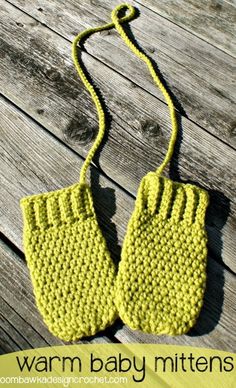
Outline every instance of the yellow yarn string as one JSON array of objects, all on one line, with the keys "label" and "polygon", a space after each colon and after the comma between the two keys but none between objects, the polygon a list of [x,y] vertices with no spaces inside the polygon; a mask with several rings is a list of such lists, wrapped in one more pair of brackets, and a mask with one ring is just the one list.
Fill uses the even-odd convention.
[{"label": "yellow yarn string", "polygon": [[[163,170],[170,160],[172,156],[176,139],[177,138],[178,126],[176,113],[172,99],[164,85],[161,81],[154,68],[150,59],[133,44],[125,32],[121,24],[122,24],[131,20],[135,17],[135,9],[132,5],[123,3],[116,7],[111,14],[112,23],[107,24],[93,28],[90,28],[77,35],[72,44],[72,57],[77,71],[83,83],[89,92],[96,107],[98,115],[99,125],[99,131],[94,143],[90,150],[82,167],[80,175],[80,182],[85,184],[86,178],[86,171],[93,158],[95,153],[102,141],[105,131],[105,113],[96,91],[84,72],[79,62],[77,51],[77,45],[85,38],[96,32],[110,29],[115,27],[121,37],[127,45],[133,52],[135,55],[145,62],[155,83],[161,89],[169,108],[172,126],[172,132],[171,137],[166,155],[160,167],[155,171],[159,174],[161,174]],[[129,14],[119,19],[118,13],[126,7],[130,12]]]},{"label": "yellow yarn string", "polygon": [[[95,105],[97,110],[99,123],[99,127],[98,134],[93,145],[90,150],[82,167],[80,174],[80,182],[85,184],[86,178],[86,173],[87,169],[93,158],[95,153],[100,145],[105,133],[105,113],[104,111],[98,95],[92,84],[91,84],[83,70],[79,62],[77,50],[77,44],[81,42],[81,40],[91,35],[96,32],[110,29],[114,27],[114,23],[109,23],[102,26],[99,26],[94,28],[90,28],[84,31],[77,35],[72,44],[72,57],[77,71],[83,83],[89,92]],[[135,9],[132,7],[130,14],[121,18],[120,23],[128,22],[128,21],[132,20],[135,15]],[[119,6],[120,10],[123,7]]]}]

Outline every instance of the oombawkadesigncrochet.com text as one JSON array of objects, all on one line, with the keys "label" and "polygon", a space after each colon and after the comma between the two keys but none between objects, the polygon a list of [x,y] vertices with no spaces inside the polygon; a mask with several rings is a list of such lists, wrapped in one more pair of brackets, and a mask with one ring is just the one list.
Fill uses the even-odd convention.
[{"label": "oombawkadesigncrochet.com text", "polygon": [[8,377],[0,377],[0,384],[10,385],[15,384],[25,384],[29,386],[36,384],[41,384],[46,385],[53,384],[59,384],[66,388],[70,387],[71,384],[81,385],[87,384],[85,385],[94,384],[114,384],[112,385],[119,384],[127,384],[128,382],[127,377],[115,377],[109,376],[111,377],[105,376],[106,377],[88,376],[72,377],[52,376],[48,377],[44,376],[35,377],[27,376],[22,377],[22,376],[10,376]]},{"label": "oombawkadesigncrochet.com text", "polygon": [[85,358],[78,356],[73,357],[67,356],[16,356],[16,361],[20,372],[24,373],[36,372],[44,375],[49,372],[56,370],[61,373],[76,373],[76,376],[87,373],[91,376],[99,376],[102,372],[109,376],[109,372],[114,378],[114,373],[118,376],[128,376],[132,378],[134,382],[142,382],[146,379],[147,369],[151,367],[152,371],[158,374],[165,373],[177,373],[181,372],[185,373],[189,372],[193,373],[216,372],[229,373],[233,371],[235,367],[233,357],[216,355],[212,356],[195,356],[193,352],[185,353],[177,353],[171,356],[155,355],[149,363],[147,368],[147,357],[145,355],[141,356],[135,356],[127,357],[119,353],[114,356],[102,357],[92,352]]}]

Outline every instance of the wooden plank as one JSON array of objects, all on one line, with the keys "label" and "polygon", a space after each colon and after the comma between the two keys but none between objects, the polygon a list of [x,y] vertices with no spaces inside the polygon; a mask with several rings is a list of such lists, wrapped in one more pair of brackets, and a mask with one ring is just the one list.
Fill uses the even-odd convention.
[{"label": "wooden plank", "polygon": [[[54,190],[65,187],[78,181],[80,168],[83,160],[72,151],[59,142],[16,108],[11,105],[4,99],[0,98],[1,103],[0,108],[2,123],[1,132],[1,149],[0,160],[2,168],[2,181],[0,195],[2,206],[1,224],[0,228],[3,234],[10,240],[22,251],[22,217],[19,202],[22,197],[30,194]],[[96,194],[96,200],[95,204],[102,227],[105,231],[108,242],[111,246],[115,240],[121,241],[124,235],[126,224],[132,210],[134,199],[120,189],[118,189],[119,197],[117,204],[115,204],[115,197],[117,186],[106,178],[99,175],[97,170],[93,167],[91,176],[92,188]],[[117,225],[117,236],[116,233],[116,227],[113,222]],[[113,252],[116,251],[113,247]]]},{"label": "wooden plank", "polygon": [[[88,140],[96,130],[96,113],[93,106],[76,74],[70,59],[70,45],[51,31],[8,4],[3,18],[5,28],[3,32],[5,39],[2,47],[4,55],[0,68],[2,90],[7,96],[59,138],[67,143],[84,157],[91,144]],[[109,139],[103,147],[99,160],[99,166],[108,176],[135,196],[141,178],[145,173],[156,168],[163,158],[170,135],[168,110],[165,105],[109,68],[99,63],[88,55],[82,55],[87,67],[92,70],[94,78],[107,98],[114,119],[109,130]],[[178,145],[172,168],[172,179],[193,181],[208,189],[211,195],[211,203],[208,214],[207,221],[210,240],[209,245],[214,256],[223,261],[236,272],[234,234],[236,222],[235,212],[236,204],[235,194],[236,188],[236,162],[235,151],[206,132],[187,119],[182,118],[182,133],[181,146]],[[21,20],[25,27],[21,27],[21,36],[14,20]],[[41,172],[40,178],[44,179],[44,172]]]},{"label": "wooden plank", "polygon": [[0,354],[10,353],[14,351],[20,351],[21,349],[17,343],[12,339],[8,333],[7,334],[1,325],[0,327],[0,345],[1,349],[0,350]]},{"label": "wooden plank", "polygon": [[[22,221],[19,206],[19,199],[28,194],[52,190],[74,183],[78,176],[82,161],[80,157],[60,143],[52,136],[39,128],[37,124],[3,100],[1,106],[5,109],[2,113],[3,123],[2,139],[3,143],[1,161],[4,179],[1,189],[1,200],[3,204],[2,228],[4,232],[15,244],[21,248]],[[113,334],[120,340],[125,342],[129,341],[142,342],[148,341],[154,343],[158,341],[165,343],[187,344],[195,346],[208,346],[229,350],[235,347],[235,340],[234,329],[236,322],[236,313],[234,305],[236,277],[226,271],[213,260],[209,258],[210,271],[208,281],[208,289],[204,313],[191,337],[189,335],[178,337],[174,339],[164,336],[149,336],[131,331],[125,327],[121,329],[117,323],[111,329]],[[122,242],[127,222],[133,207],[134,200],[130,196],[92,168],[91,173],[92,189],[99,222],[109,246],[112,257],[119,256],[119,247],[118,242]],[[24,273],[23,262],[13,261],[13,274],[9,279],[15,279],[17,284],[25,285],[26,281],[16,280]],[[19,294],[20,300],[24,300],[19,287],[13,287],[13,292]],[[33,326],[39,330],[40,326],[39,320]],[[11,294],[7,302],[14,299]],[[4,288],[11,290],[10,285]],[[17,265],[22,266],[18,270]]]},{"label": "wooden plank", "polygon": [[[18,316],[12,308],[6,303],[4,299],[0,296],[1,313],[0,314],[0,323],[1,327],[7,334],[11,336],[12,340],[17,344],[17,347],[12,349],[12,351],[19,350],[16,348],[23,349],[28,349],[40,346],[43,347],[50,345],[42,339],[38,341],[38,337],[40,337],[37,332],[25,322],[22,318]],[[29,338],[29,340],[26,339]]]},{"label": "wooden plank", "polygon": [[[7,352],[23,349],[34,348],[59,345],[63,345],[65,342],[53,336],[48,330],[35,304],[29,273],[25,262],[16,255],[4,242],[0,240],[0,253],[1,257],[0,266],[0,303],[1,307],[0,318],[0,337],[2,337],[1,346]],[[103,337],[99,334],[90,339],[76,342],[79,343],[108,343],[112,341],[104,335]]]},{"label": "wooden plank", "polygon": [[[5,203],[2,219],[2,223],[3,233],[7,235],[9,239],[17,241],[17,246],[22,247],[19,238],[21,234],[21,224],[20,211],[18,208],[18,201],[22,195],[30,193],[51,190],[53,186],[55,189],[60,181],[61,166],[63,166],[63,151],[61,151],[61,158],[58,162],[58,156],[53,154],[53,148],[57,147],[57,143],[53,145],[51,149],[44,151],[49,153],[55,160],[55,166],[41,168],[36,165],[33,172],[29,170],[28,165],[25,161],[32,152],[32,145],[28,142],[31,137],[31,123],[27,129],[28,135],[23,137],[22,132],[19,132],[17,128],[22,126],[22,116],[15,111],[14,115],[11,109],[9,110],[8,104],[3,101],[2,106],[2,117],[4,117],[2,135],[3,148],[5,157],[2,161],[2,165],[6,172],[4,178],[2,189],[6,190],[2,194],[3,203]],[[234,216],[229,218],[226,224],[227,210],[227,202],[222,201],[221,207],[217,200],[222,199],[215,196],[215,203],[213,196],[207,219],[209,236],[209,245],[213,255],[219,258],[223,258],[225,263],[233,270],[235,269],[235,243],[231,236],[234,235]],[[133,206],[133,200],[122,198],[121,204],[116,206],[121,209],[121,216],[115,220],[117,225],[121,225],[121,234],[119,234],[119,241],[122,240],[124,229],[128,222]],[[107,199],[111,205],[111,209],[107,208],[101,199],[100,203],[102,211],[104,207],[107,214],[104,225],[109,217],[110,213],[114,214],[114,195],[108,189]],[[36,157],[38,151],[41,160],[44,147],[44,139],[42,136],[41,141],[42,150],[37,148],[31,160],[33,164]],[[31,187],[32,174],[38,176],[39,187]],[[9,213],[16,224],[11,227],[6,227],[9,217]],[[94,178],[94,183],[100,195],[104,195],[97,184],[98,178]],[[78,166],[76,166],[74,172],[74,181],[78,180]],[[65,169],[64,174],[64,185],[66,185],[67,172]],[[22,151],[20,156],[18,153],[19,144],[21,144]],[[108,228],[114,229],[114,225],[109,222]],[[35,129],[36,142],[39,135]],[[116,186],[114,185],[111,191],[115,192]],[[13,186],[17,176],[16,188]],[[41,184],[42,180],[45,184],[42,188]],[[18,224],[18,230],[14,227]],[[13,152],[15,160],[13,163]],[[14,117],[14,122],[12,121],[12,117]],[[11,170],[8,169],[11,164]],[[125,214],[122,212],[125,208]],[[71,170],[69,161],[68,165]],[[12,205],[13,200],[14,208]],[[17,208],[18,214],[16,213]]]},{"label": "wooden plank", "polygon": [[[235,59],[229,55],[225,53],[161,16],[133,1],[141,13],[140,17],[132,22],[131,27],[135,37],[140,45],[155,61],[176,99],[176,105],[178,109],[196,123],[232,146],[236,149],[235,120],[234,121],[235,99],[233,75],[235,71]],[[117,4],[116,0],[107,0],[99,3],[88,0],[79,3],[74,0],[67,1],[66,13],[58,0],[46,1],[35,1],[34,4],[20,0],[12,0],[11,2],[60,34],[70,40],[79,32],[88,27],[102,24],[110,20],[110,12]],[[162,94],[154,85],[142,62],[135,57],[114,31],[94,35],[86,43],[86,48],[88,52],[153,95],[164,101]],[[27,21],[25,17],[18,15],[17,10],[11,10],[12,16],[19,22],[17,37],[30,27],[31,31],[37,22]],[[129,95],[133,94],[133,89],[131,88]],[[112,78],[106,78],[111,83]],[[38,25],[33,29],[38,30]]]},{"label": "wooden plank", "polygon": [[138,0],[137,3],[141,4],[160,15],[203,39],[231,55],[236,57],[236,50],[235,29],[236,17],[235,2],[230,3],[230,2],[222,0],[202,0],[198,1],[190,0],[167,0],[158,2],[154,0],[144,1],[140,1]]}]

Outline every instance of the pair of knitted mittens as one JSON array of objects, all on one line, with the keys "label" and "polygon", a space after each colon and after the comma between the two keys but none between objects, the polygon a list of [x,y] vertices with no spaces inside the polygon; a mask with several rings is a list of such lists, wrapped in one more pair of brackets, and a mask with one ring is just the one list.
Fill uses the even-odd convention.
[{"label": "pair of knitted mittens", "polygon": [[[124,22],[130,21],[135,15],[135,9],[131,5],[121,4],[112,11],[112,23],[84,31],[75,38],[72,48],[73,59],[80,78],[90,93],[97,109],[99,121],[99,133],[82,167],[79,183],[67,188],[52,192],[27,197],[21,200],[24,222],[24,244],[27,262],[30,270],[37,305],[50,331],[61,339],[69,341],[92,335],[112,324],[119,315],[125,323],[134,329],[139,329],[149,333],[177,335],[187,332],[194,324],[198,316],[202,305],[206,279],[207,236],[204,228],[205,213],[208,202],[207,192],[193,185],[177,183],[160,175],[172,156],[177,135],[177,123],[175,109],[170,96],[155,71],[149,58],[130,41],[122,26]],[[79,62],[77,54],[77,44],[94,32],[109,29],[115,27],[124,41],[133,52],[146,63],[155,83],[162,91],[169,107],[172,125],[172,133],[168,150],[165,159],[157,171],[148,173],[142,180],[139,188],[134,211],[129,222],[124,242],[118,274],[111,258],[96,218],[91,191],[86,181],[86,171],[105,134],[105,114],[98,96],[94,88],[87,78]],[[130,14],[119,18],[119,10],[129,8]]]}]

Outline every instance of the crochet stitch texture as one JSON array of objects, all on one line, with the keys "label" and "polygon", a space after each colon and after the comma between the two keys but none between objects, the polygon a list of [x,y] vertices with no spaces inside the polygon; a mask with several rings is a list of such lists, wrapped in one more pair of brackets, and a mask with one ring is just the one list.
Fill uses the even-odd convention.
[{"label": "crochet stitch texture", "polygon": [[24,244],[26,257],[30,272],[37,305],[50,331],[55,335],[66,341],[75,340],[85,336],[92,335],[112,324],[118,315],[114,302],[115,267],[111,259],[104,239],[97,222],[90,189],[88,185],[79,183],[70,187],[56,191],[27,197],[21,200],[24,219]]},{"label": "crochet stitch texture", "polygon": [[187,332],[195,323],[202,306],[206,280],[206,264],[207,250],[206,245],[207,239],[204,224],[205,211],[208,203],[208,196],[205,191],[191,184],[180,184],[159,176],[154,172],[150,172],[142,179],[135,204],[135,209],[129,222],[122,250],[122,257],[119,268],[116,287],[118,291],[116,298],[116,302],[121,319],[133,329],[139,329],[148,333],[158,334],[179,335]]},{"label": "crochet stitch texture", "polygon": [[[209,199],[207,192],[194,185],[174,182],[161,176],[163,170],[169,162],[173,154],[178,128],[175,108],[171,97],[155,70],[151,60],[132,43],[122,27],[122,23],[129,21],[135,16],[135,8],[128,4],[120,4],[111,13],[112,22],[98,27],[88,29],[80,33],[74,40],[72,46],[72,55],[76,69],[84,85],[88,90],[97,109],[99,124],[98,134],[81,169],[79,183],[61,190],[27,197],[21,200],[24,220],[24,246],[38,307],[46,323],[53,334],[67,341],[94,334],[112,324],[118,315],[117,308],[123,321],[132,328],[155,334],[165,334],[176,335],[185,333],[193,326],[198,316],[202,305],[206,279],[207,235],[204,227],[205,214]],[[134,211],[129,222],[122,250],[117,279],[114,266],[97,222],[90,188],[86,182],[86,171],[103,138],[106,126],[105,114],[97,93],[84,72],[78,58],[77,46],[82,40],[95,32],[113,28],[114,26],[123,40],[136,56],[146,63],[154,82],[161,90],[169,107],[172,129],[169,145],[163,162],[155,172],[149,172],[142,180],[139,188]],[[126,8],[130,11],[128,15],[119,18],[119,11]]]},{"label": "crochet stitch texture", "polygon": [[[158,169],[154,172],[148,173],[143,179],[139,188],[134,211],[129,222],[123,245],[116,284],[116,303],[121,319],[133,329],[139,329],[149,333],[176,335],[185,333],[194,325],[202,307],[206,280],[207,238],[204,226],[206,209],[209,201],[207,192],[193,185],[174,182],[161,176],[162,172],[172,157],[178,131],[178,126],[175,108],[171,97],[155,70],[151,60],[132,43],[116,17],[117,9],[112,12],[112,18],[117,30],[124,41],[137,57],[146,63],[154,82],[161,90],[169,108],[172,127],[172,132],[166,156]],[[127,4],[130,14],[134,13],[133,7]]]},{"label": "crochet stitch texture", "polygon": [[[79,339],[96,333],[114,322],[118,315],[115,305],[115,268],[96,218],[90,189],[86,182],[86,172],[103,138],[106,126],[105,119],[105,114],[97,93],[95,89],[88,79],[78,58],[77,46],[82,39],[97,31],[114,27],[114,22],[100,27],[88,29],[77,35],[72,44],[72,56],[75,67],[84,85],[88,90],[97,109],[99,125],[98,134],[81,168],[79,183],[67,188],[52,192],[27,197],[21,200],[24,224],[23,236],[26,259],[30,272],[37,305],[50,331],[55,335],[66,341]],[[133,9],[131,14],[120,19],[120,23],[130,20],[133,16]],[[117,7],[116,19],[118,11],[123,5]]]}]

